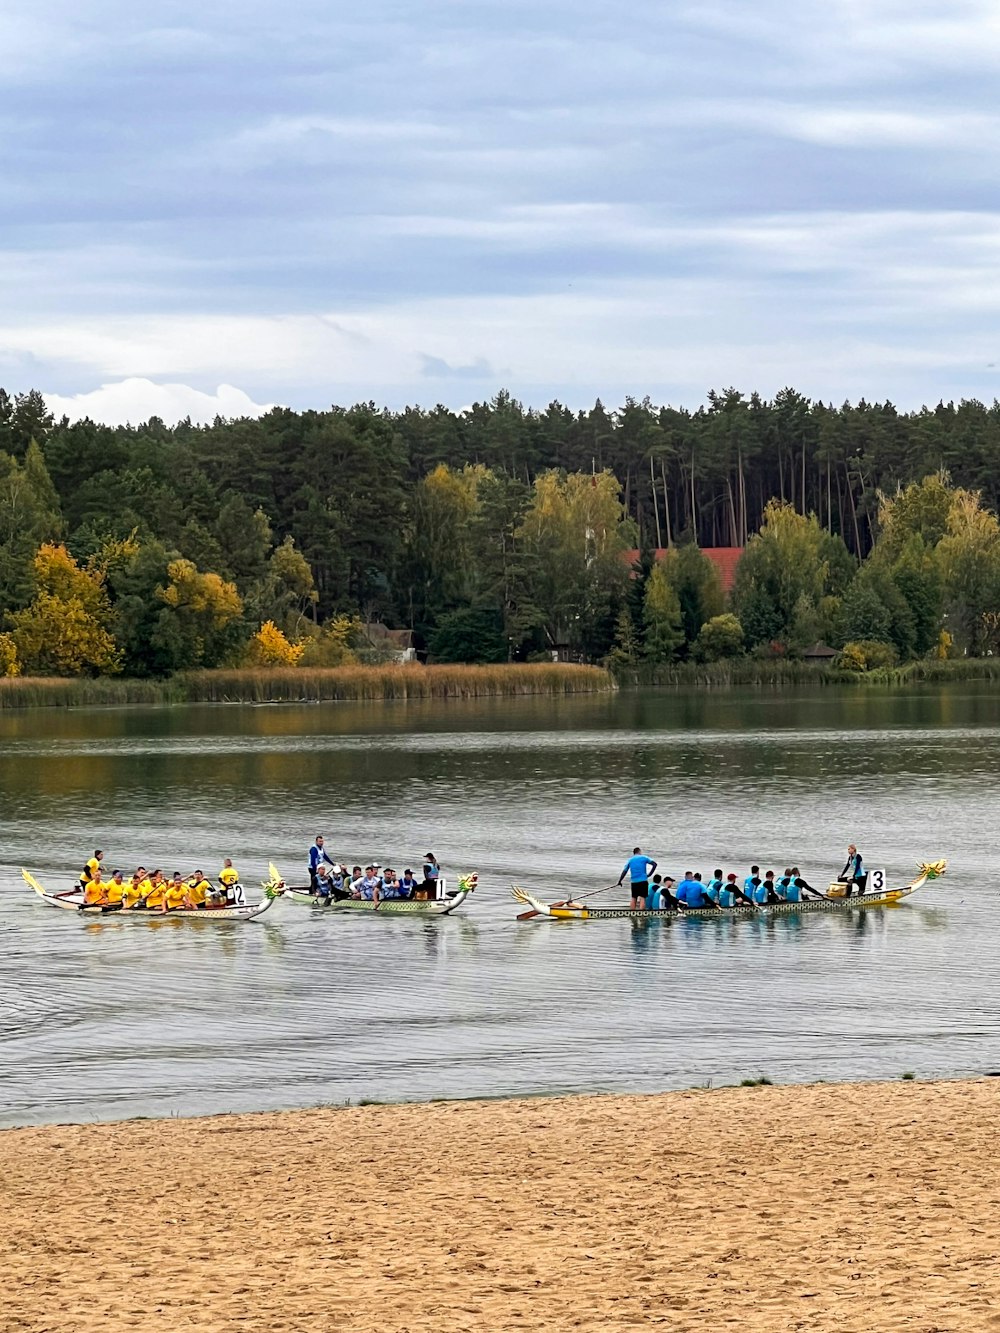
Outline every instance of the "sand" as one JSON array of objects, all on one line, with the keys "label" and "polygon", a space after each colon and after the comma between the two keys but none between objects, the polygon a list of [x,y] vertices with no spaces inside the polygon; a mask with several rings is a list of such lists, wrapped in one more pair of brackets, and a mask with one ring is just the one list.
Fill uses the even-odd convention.
[{"label": "sand", "polygon": [[733,1089],[638,1097],[592,1097],[380,1107],[7,1131],[0,1134],[4,1240],[0,1270],[0,1331],[115,1333],[120,1330],[278,1333],[344,1331],[592,1330],[658,1325],[670,1330],[818,1330],[935,1333],[1000,1329],[998,1082],[986,1081]]}]

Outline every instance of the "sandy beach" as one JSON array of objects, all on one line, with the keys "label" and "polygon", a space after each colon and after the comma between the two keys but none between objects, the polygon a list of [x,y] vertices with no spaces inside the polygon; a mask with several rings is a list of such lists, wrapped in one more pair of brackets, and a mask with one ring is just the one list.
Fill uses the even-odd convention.
[{"label": "sandy beach", "polygon": [[373,1107],[5,1131],[0,1136],[5,1238],[0,1265],[1,1333],[114,1333],[118,1330],[281,1333],[330,1329],[406,1333],[418,1330],[589,1330],[661,1325],[672,1330],[822,1330],[927,1333],[1000,1329],[1000,1276],[995,1235],[1000,1208],[1000,1157],[995,1138],[1000,1082],[986,1081],[742,1088],[636,1097],[613,1096]]}]

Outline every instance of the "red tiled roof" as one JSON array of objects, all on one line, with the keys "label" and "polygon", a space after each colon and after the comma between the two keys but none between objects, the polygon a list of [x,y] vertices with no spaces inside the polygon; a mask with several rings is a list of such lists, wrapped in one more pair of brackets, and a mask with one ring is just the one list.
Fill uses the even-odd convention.
[{"label": "red tiled roof", "polygon": [[[714,548],[700,548],[702,554],[712,561],[719,573],[723,592],[728,594],[733,587],[737,566],[745,548],[733,547],[716,547]],[[640,552],[637,548],[624,553],[629,564],[634,564],[639,560]],[[667,553],[667,548],[657,548],[654,553],[657,560],[662,559]]]}]

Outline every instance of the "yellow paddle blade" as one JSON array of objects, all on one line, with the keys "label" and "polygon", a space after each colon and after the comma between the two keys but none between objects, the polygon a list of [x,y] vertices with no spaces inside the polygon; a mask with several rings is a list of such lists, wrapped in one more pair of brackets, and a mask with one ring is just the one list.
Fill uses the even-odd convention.
[{"label": "yellow paddle blade", "polygon": [[35,892],[42,896],[47,896],[46,891],[32,875],[26,869],[22,868],[21,873],[24,880]]}]

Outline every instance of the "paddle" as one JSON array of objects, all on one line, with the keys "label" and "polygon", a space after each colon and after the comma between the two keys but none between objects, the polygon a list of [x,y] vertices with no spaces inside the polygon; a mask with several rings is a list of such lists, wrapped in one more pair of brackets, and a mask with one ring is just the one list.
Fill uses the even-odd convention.
[{"label": "paddle", "polygon": [[[571,899],[572,903],[582,902],[591,897],[610,891],[621,886],[621,882],[616,882],[616,884],[599,889],[575,899]],[[542,914],[536,909],[530,909],[517,915],[516,919],[520,921],[527,920]],[[551,907],[562,907],[567,905],[567,900],[563,900],[548,905]]]}]

